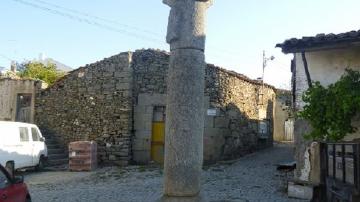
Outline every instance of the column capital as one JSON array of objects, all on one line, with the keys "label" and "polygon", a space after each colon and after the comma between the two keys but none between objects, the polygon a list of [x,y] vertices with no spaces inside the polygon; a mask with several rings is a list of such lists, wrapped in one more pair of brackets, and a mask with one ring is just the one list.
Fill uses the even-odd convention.
[{"label": "column capital", "polygon": [[168,24],[166,40],[170,45],[170,50],[181,49],[193,49],[204,50],[205,46],[205,23],[206,11],[212,4],[214,0],[163,0],[163,3],[171,7]]},{"label": "column capital", "polygon": [[209,8],[213,3],[214,0],[163,0],[163,3],[171,7],[175,5],[178,2],[184,2],[188,1],[192,2],[190,1],[197,2],[195,1],[206,3]]}]

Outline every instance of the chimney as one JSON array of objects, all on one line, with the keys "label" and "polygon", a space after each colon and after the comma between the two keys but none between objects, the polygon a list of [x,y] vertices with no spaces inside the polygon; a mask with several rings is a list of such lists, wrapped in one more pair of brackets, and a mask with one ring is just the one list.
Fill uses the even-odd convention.
[{"label": "chimney", "polygon": [[11,63],[10,70],[15,73],[16,73],[17,69],[16,71],[17,66],[16,68],[17,64],[16,66],[16,61],[11,61]]}]

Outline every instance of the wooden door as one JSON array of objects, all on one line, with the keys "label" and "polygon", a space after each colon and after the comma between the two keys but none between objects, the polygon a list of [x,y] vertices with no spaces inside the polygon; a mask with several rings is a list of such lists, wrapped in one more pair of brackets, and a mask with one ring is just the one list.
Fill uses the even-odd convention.
[{"label": "wooden door", "polygon": [[16,111],[16,115],[15,120],[18,122],[31,122],[31,110],[32,94],[18,94],[17,97]]},{"label": "wooden door", "polygon": [[153,113],[152,130],[151,151],[151,156],[152,160],[156,162],[156,163],[163,164],[164,160],[164,155],[165,129],[165,107],[154,107]]}]

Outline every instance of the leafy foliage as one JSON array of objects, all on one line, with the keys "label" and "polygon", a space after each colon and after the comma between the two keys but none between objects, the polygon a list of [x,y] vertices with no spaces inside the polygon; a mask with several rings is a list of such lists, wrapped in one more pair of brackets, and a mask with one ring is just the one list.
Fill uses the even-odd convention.
[{"label": "leafy foliage", "polygon": [[25,78],[38,79],[44,81],[50,85],[52,85],[57,80],[65,75],[65,73],[57,70],[55,65],[50,63],[46,65],[43,64],[38,62],[29,62],[24,64],[23,63],[23,68],[18,72],[18,76],[22,77],[20,78]]},{"label": "leafy foliage", "polygon": [[345,73],[336,83],[332,84],[327,87],[323,87],[319,82],[314,82],[312,87],[305,92],[303,96],[303,100],[306,104],[301,112],[299,112],[299,116],[309,121],[313,129],[310,133],[305,135],[305,138],[310,139],[324,141],[338,141],[343,139],[347,134],[355,132],[357,129],[351,125],[351,121],[355,115],[360,111],[360,73],[357,71],[346,69]]}]

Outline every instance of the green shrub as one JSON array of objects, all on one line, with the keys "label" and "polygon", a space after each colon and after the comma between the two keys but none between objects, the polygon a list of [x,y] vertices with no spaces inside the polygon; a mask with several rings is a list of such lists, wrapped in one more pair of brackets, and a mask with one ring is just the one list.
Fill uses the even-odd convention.
[{"label": "green shrub", "polygon": [[299,117],[306,119],[311,125],[313,129],[310,133],[305,134],[305,138],[320,141],[330,141],[335,142],[343,139],[347,134],[355,132],[356,128],[352,126],[351,121],[355,115],[360,111],[360,73],[357,71],[346,69],[345,73],[337,82],[326,87],[322,86],[319,82],[314,82],[312,87],[311,87],[304,93],[303,98],[305,105],[302,111],[299,112]]},{"label": "green shrub", "polygon": [[57,70],[55,65],[50,63],[46,65],[43,64],[38,62],[31,62],[23,64],[23,68],[18,72],[18,76],[22,78],[38,79],[43,81],[51,85],[57,80],[65,75],[65,73]]}]

